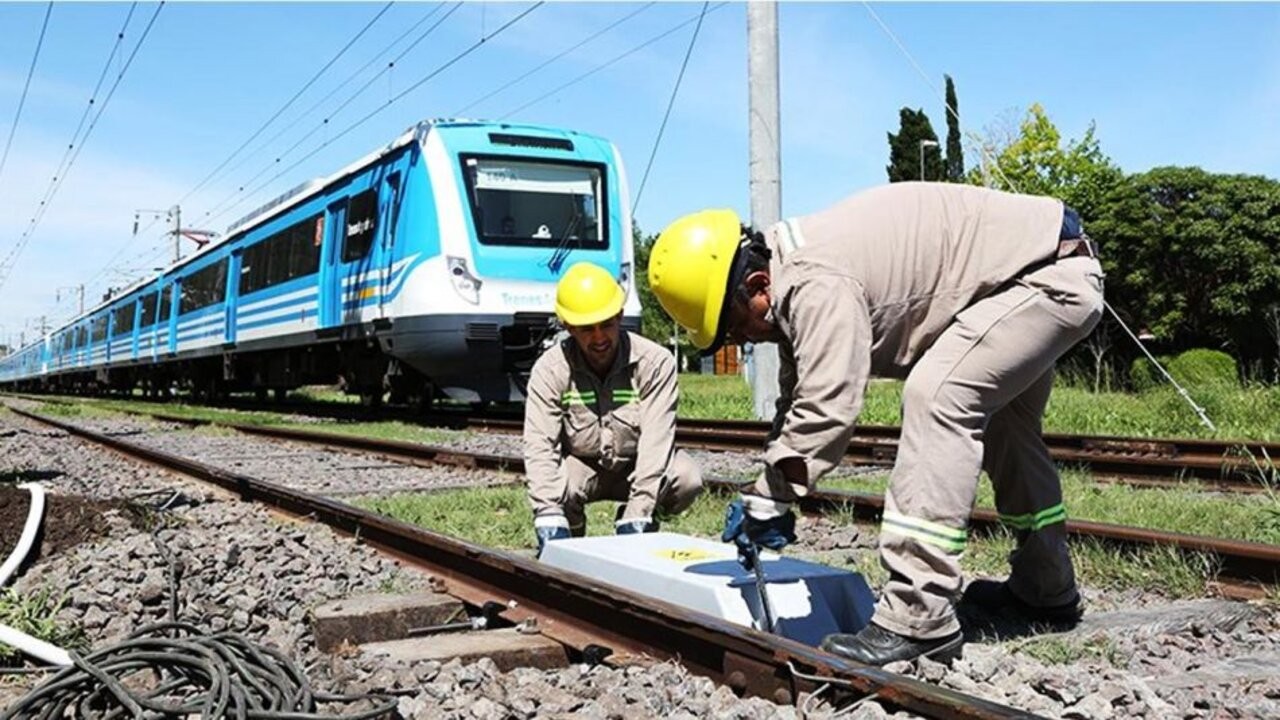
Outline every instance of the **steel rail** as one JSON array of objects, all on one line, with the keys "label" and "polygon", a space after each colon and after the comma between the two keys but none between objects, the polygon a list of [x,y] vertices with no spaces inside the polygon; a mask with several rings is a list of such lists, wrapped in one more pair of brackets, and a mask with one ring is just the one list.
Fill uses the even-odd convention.
[{"label": "steel rail", "polygon": [[[1280,458],[1280,443],[1167,438],[1150,438],[1047,433],[1043,436],[1055,462],[1087,468],[1099,478],[1146,486],[1171,486],[1191,479],[1215,489],[1236,492],[1261,492],[1267,489],[1266,475],[1274,473],[1274,458]],[[228,409],[299,413],[355,421],[395,420],[425,425],[504,432],[519,432],[523,426],[520,416],[511,413],[439,412],[424,414],[393,408],[370,408],[358,405],[328,402],[269,404],[231,400],[211,405]],[[677,424],[677,442],[688,448],[737,451],[762,449],[769,430],[769,423],[741,420],[685,420]],[[891,466],[896,457],[900,426],[858,425],[846,451],[846,460],[857,464]],[[34,400],[64,402],[68,400],[47,396],[14,394]]]},{"label": "steel rail", "polygon": [[[1216,566],[1218,588],[1224,596],[1239,599],[1255,599],[1266,594],[1267,588],[1280,586],[1280,546],[1254,542],[1216,538],[1092,521],[1069,520],[1066,525],[1069,536],[1077,540],[1094,540],[1110,546],[1133,550],[1167,547],[1185,555],[1205,557]],[[466,452],[416,443],[318,431],[204,420],[165,413],[137,410],[130,412],[164,421],[193,425],[215,424],[248,434],[321,446],[329,449],[358,451],[413,464],[445,464],[499,472],[524,473],[524,463],[521,457]],[[855,491],[815,490],[800,501],[801,512],[827,514],[837,510],[848,510],[865,521],[878,522],[883,508],[882,495]],[[992,533],[1003,527],[995,510],[976,507],[971,515],[971,528],[982,533]],[[722,479],[707,479],[708,486],[735,491],[742,482]]]},{"label": "steel rail", "polygon": [[580,652],[584,657],[621,664],[647,657],[673,660],[740,693],[761,696],[786,704],[797,702],[802,692],[815,692],[825,683],[865,696],[872,695],[895,706],[930,717],[963,719],[1036,718],[1033,714],[875,668],[853,663],[779,636],[764,633],[608,585],[513,554],[492,550],[332,500],[151,448],[11,406],[13,412],[144,461],[211,483],[250,501],[260,502],[289,514],[320,522],[439,577],[445,591],[477,607],[493,600],[507,608],[501,615],[510,622],[533,622],[542,634]]}]

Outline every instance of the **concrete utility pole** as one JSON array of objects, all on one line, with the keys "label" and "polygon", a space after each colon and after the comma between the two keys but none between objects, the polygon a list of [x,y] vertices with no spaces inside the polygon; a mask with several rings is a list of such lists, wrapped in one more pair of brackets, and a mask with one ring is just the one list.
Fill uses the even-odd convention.
[{"label": "concrete utility pole", "polygon": [[135,219],[133,227],[133,236],[138,234],[140,215],[147,214],[155,216],[164,215],[170,224],[170,228],[165,234],[171,236],[173,241],[173,262],[176,263],[181,260],[181,240],[184,236],[196,243],[198,247],[202,247],[207,243],[218,236],[218,232],[189,228],[183,228],[181,224],[181,209],[179,205],[175,205],[165,211],[142,209],[135,211]]},{"label": "concrete utility pole", "polygon": [[[777,3],[771,0],[747,2],[749,114],[751,225],[761,231],[781,220],[780,145],[780,124]],[[752,390],[754,414],[759,419],[772,419],[779,392],[777,347],[771,344],[753,346],[749,380]]]},{"label": "concrete utility pole", "polygon": [[58,288],[55,295],[55,303],[61,303],[61,292],[64,290],[72,290],[77,291],[78,297],[78,314],[82,315],[84,311],[85,284],[81,284],[74,286],[67,286]]}]

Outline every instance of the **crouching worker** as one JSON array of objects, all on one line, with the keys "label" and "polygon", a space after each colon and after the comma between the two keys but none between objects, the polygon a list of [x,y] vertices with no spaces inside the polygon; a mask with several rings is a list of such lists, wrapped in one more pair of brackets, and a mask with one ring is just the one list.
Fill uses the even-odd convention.
[{"label": "crouching worker", "polygon": [[699,467],[682,451],[675,449],[675,428],[678,396],[676,365],[669,351],[637,334],[621,331],[621,317],[626,292],[606,269],[584,261],[569,268],[557,286],[555,312],[571,337],[543,354],[533,366],[527,390],[524,430],[525,464],[539,555],[548,541],[585,535],[585,504],[600,500],[621,501],[614,529],[619,534],[657,531],[659,515],[674,515],[688,508],[703,488]]},{"label": "crouching worker", "polygon": [[830,635],[823,649],[877,666],[929,654],[943,660],[958,653],[962,639],[953,604],[962,589],[961,558],[980,471],[989,472],[1000,517],[1017,535],[1007,583],[972,583],[965,599],[1002,616],[1018,616],[1032,623],[1070,623],[1079,617],[1079,596],[1068,552],[1060,480],[1040,433],[1056,360],[1091,331],[1103,312],[1103,276],[1093,241],[1084,234],[1077,214],[1056,200],[951,184],[899,183],[855,195],[828,209],[774,225],[761,233],[742,227],[732,210],[710,210],[679,219],[662,233],[651,251],[649,281],[663,308],[708,352],[725,342],[779,343],[781,397],[765,453],[766,473],[728,512],[725,539],[776,548],[794,540],[792,505],[843,458],[871,375],[903,377],[901,438],[880,525],[880,560],[890,574],[870,623],[856,635]]}]

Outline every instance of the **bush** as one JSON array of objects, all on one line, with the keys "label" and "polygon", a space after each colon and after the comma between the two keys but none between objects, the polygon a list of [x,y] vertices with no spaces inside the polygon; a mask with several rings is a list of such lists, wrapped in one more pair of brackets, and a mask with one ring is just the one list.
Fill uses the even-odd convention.
[{"label": "bush", "polygon": [[1235,358],[1224,352],[1207,349],[1191,349],[1180,354],[1169,363],[1168,368],[1171,375],[1181,383],[1194,387],[1200,387],[1208,385],[1237,385],[1239,381],[1239,372]]},{"label": "bush", "polygon": [[[1207,349],[1190,349],[1172,358],[1164,356],[1158,360],[1180,384],[1191,387],[1239,385],[1239,371],[1235,360],[1228,354],[1220,351]],[[1137,358],[1131,364],[1129,376],[1133,389],[1141,391],[1162,385],[1165,381],[1163,376],[1147,358]]]}]

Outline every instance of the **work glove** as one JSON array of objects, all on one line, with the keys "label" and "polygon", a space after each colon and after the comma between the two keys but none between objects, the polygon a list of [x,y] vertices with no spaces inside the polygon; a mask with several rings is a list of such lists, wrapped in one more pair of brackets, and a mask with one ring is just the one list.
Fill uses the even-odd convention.
[{"label": "work glove", "polygon": [[795,541],[795,516],[790,508],[790,504],[755,495],[743,495],[727,506],[724,527],[721,538],[725,542],[734,542],[738,549],[738,560],[748,571],[754,568],[759,546],[777,551]]},{"label": "work glove", "polygon": [[658,523],[652,520],[646,519],[635,519],[627,521],[617,521],[615,524],[615,533],[618,535],[624,535],[656,532],[658,529]]},{"label": "work glove", "polygon": [[534,521],[537,544],[537,556],[540,557],[548,541],[568,539],[571,535],[567,519],[562,515],[536,516]]}]

